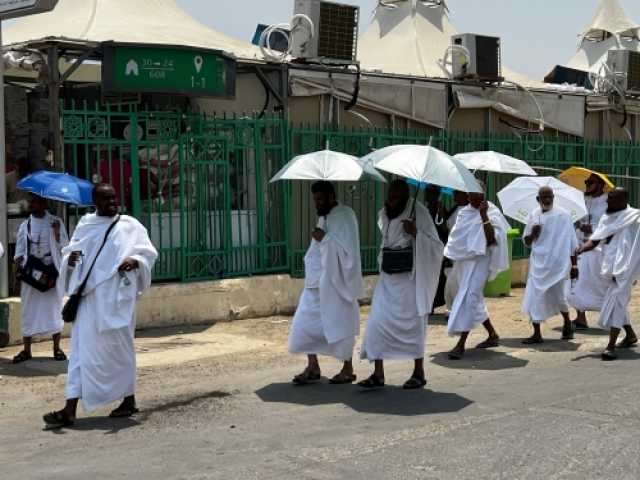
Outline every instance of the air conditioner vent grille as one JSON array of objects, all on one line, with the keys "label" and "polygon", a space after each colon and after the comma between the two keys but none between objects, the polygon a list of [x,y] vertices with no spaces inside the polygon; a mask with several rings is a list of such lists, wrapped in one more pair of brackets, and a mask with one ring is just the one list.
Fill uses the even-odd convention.
[{"label": "air conditioner vent grille", "polygon": [[322,58],[327,58],[351,61],[356,58],[357,52],[358,21],[359,9],[351,6],[327,2],[320,3],[320,18],[319,35],[318,56]]}]

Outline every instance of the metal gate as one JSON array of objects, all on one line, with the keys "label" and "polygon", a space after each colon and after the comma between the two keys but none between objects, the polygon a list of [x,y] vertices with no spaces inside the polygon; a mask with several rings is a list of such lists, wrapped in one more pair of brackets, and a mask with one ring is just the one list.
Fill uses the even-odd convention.
[{"label": "metal gate", "polygon": [[229,175],[229,158],[227,139],[208,135],[184,135],[180,142],[180,183],[181,260],[181,278],[184,282],[226,277],[234,271],[233,240]]}]

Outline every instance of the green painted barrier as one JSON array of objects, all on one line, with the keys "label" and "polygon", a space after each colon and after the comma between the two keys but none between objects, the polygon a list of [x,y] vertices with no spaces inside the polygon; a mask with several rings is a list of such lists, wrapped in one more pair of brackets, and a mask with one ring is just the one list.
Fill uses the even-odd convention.
[{"label": "green painted barrier", "polygon": [[487,283],[484,293],[486,297],[502,297],[509,296],[511,292],[512,272],[513,250],[513,241],[520,236],[520,229],[510,229],[508,232],[508,240],[509,258],[510,266],[508,270],[498,275],[495,280]]},{"label": "green painted barrier", "polygon": [[7,346],[10,340],[9,329],[9,306],[6,304],[0,304],[0,348],[3,348]]}]

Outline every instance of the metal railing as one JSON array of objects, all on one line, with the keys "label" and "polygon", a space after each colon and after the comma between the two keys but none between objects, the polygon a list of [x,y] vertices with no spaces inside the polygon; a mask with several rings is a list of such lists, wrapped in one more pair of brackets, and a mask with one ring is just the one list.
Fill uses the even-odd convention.
[{"label": "metal railing", "polygon": [[[543,147],[526,138],[441,132],[433,137],[419,131],[331,128],[308,125],[294,125],[280,118],[210,117],[193,113],[169,112],[132,106],[109,108],[96,104],[70,103],[63,106],[62,118],[66,171],[94,181],[108,181],[116,187],[123,210],[139,219],[147,228],[160,253],[154,274],[155,281],[191,281],[275,273],[303,274],[303,258],[315,220],[310,191],[310,182],[281,182],[270,185],[269,180],[292,156],[326,148],[360,156],[376,149],[395,144],[431,144],[452,154],[480,150],[494,150],[521,158],[545,175],[570,166],[584,166],[619,177],[619,183],[629,188],[634,206],[640,202],[640,186],[634,177],[640,177],[640,145],[626,142],[595,142],[578,139],[547,139]],[[376,224],[378,211],[384,203],[385,187],[372,181],[339,185],[339,200],[354,208],[360,221],[363,269],[367,273],[377,272],[376,258],[380,238]],[[489,200],[495,201],[497,191],[512,180],[513,176],[489,174],[487,178]],[[527,255],[520,241],[515,241],[514,258],[521,258]],[[81,212],[73,210],[70,215],[71,228]]]}]

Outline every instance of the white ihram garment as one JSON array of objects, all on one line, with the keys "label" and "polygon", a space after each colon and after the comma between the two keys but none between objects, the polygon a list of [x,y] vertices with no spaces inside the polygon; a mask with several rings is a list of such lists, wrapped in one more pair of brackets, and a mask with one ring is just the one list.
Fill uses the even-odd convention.
[{"label": "white ihram garment", "polygon": [[541,323],[554,316],[569,310],[567,299],[570,286],[571,257],[578,247],[578,243],[573,223],[569,214],[555,206],[551,211],[544,212],[539,208],[530,214],[523,237],[530,235],[534,225],[538,224],[542,226],[540,237],[530,246],[531,250],[527,283],[522,306],[522,310],[530,319],[532,323]]},{"label": "white ihram garment", "polygon": [[[380,276],[374,293],[371,311],[367,323],[361,355],[361,359],[378,360],[420,359],[424,357],[425,349],[425,336],[428,316],[437,290],[444,248],[429,212],[422,204],[416,204],[415,216],[416,220],[417,234],[415,239],[405,232],[402,221],[410,219],[414,200],[410,200],[404,212],[390,222],[384,209],[380,212],[378,225],[383,237],[382,248],[401,249],[412,245],[414,254],[413,271],[391,275],[380,271]],[[382,266],[382,249],[378,261]]]},{"label": "white ihram garment", "polygon": [[[81,398],[85,411],[91,411],[102,405],[121,400],[135,393],[136,367],[134,344],[135,320],[135,306],[138,297],[150,287],[152,270],[158,253],[152,245],[145,227],[132,217],[123,215],[110,233],[106,245],[98,257],[87,284],[71,334],[71,347],[66,390],[66,398]],[[81,219],[68,246],[63,251],[62,265],[67,265],[71,252],[81,251],[84,256],[81,263],[73,269],[66,268],[64,280],[59,283],[68,295],[76,292],[83,280],[102,243],[107,230],[116,217],[106,217],[88,214]],[[138,261],[139,268],[126,274],[128,282],[124,281],[117,272],[118,267],[129,257]]]},{"label": "white ihram garment", "polygon": [[325,217],[319,219],[318,226],[326,232],[322,242],[312,241],[305,257],[305,286],[294,317],[289,337],[289,352],[295,354],[311,354],[331,356],[343,361],[351,359],[356,336],[359,332],[359,308],[358,299],[363,296],[359,234],[357,219],[353,210],[346,206],[338,205]]},{"label": "white ihram garment", "polygon": [[[68,238],[66,230],[61,220],[47,212],[43,218],[31,217],[20,225],[17,235],[14,259],[23,257],[22,266],[26,263],[28,255],[28,236],[31,240],[31,255],[35,256],[47,264],[53,264],[60,273],[61,267],[61,251],[68,243]],[[63,328],[63,321],[61,315],[63,294],[55,288],[42,293],[24,282],[20,286],[21,296],[21,329],[23,337],[31,337],[37,335],[50,335],[60,333]],[[52,225],[56,220],[60,225],[60,242],[56,240]],[[31,235],[27,234],[30,229]]]},{"label": "white ihram garment", "polygon": [[[579,256],[578,261],[579,276],[571,290],[568,301],[571,306],[580,311],[600,311],[610,282],[600,274],[603,258],[603,249],[599,247]],[[600,220],[607,210],[607,194],[596,197],[585,196],[585,202],[589,214],[583,223],[587,223],[591,225],[593,232],[597,229]],[[588,241],[590,236],[578,230],[577,234],[580,245]]]},{"label": "white ihram garment", "polygon": [[495,231],[497,245],[488,247],[479,211],[470,205],[463,208],[460,212],[454,227],[449,236],[448,242],[445,248],[445,256],[454,262],[453,273],[459,280],[459,288],[454,300],[448,323],[448,331],[451,336],[470,331],[478,325],[488,319],[488,312],[486,308],[483,291],[487,280],[494,280],[499,273],[508,270],[509,266],[507,235],[509,225],[498,208],[491,204],[488,213],[489,219]]},{"label": "white ihram garment", "polygon": [[[598,227],[591,237],[591,240],[600,241],[603,246],[603,261],[601,273],[608,281],[609,288],[606,293],[599,320],[600,326],[606,329],[623,327],[631,324],[628,306],[633,286],[640,275],[640,211],[629,207],[623,211],[603,216]],[[606,240],[612,237],[610,243],[606,245]]]},{"label": "white ihram garment", "polygon": [[[456,276],[453,267],[445,268],[444,274],[445,272],[446,280],[444,294],[446,304],[449,311],[452,309],[453,303],[459,287],[459,280]],[[458,206],[447,220],[447,228],[450,233],[453,230],[459,214],[463,207]]]}]

